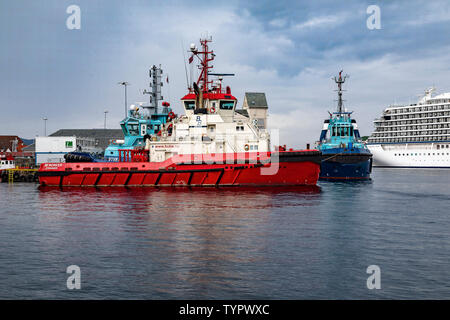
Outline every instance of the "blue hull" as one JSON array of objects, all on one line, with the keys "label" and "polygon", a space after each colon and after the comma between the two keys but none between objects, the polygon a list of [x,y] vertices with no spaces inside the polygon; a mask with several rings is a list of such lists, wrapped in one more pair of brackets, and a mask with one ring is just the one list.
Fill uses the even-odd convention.
[{"label": "blue hull", "polygon": [[372,158],[364,161],[355,163],[345,163],[334,161],[323,161],[321,165],[321,171],[319,177],[320,180],[369,180],[372,167]]}]

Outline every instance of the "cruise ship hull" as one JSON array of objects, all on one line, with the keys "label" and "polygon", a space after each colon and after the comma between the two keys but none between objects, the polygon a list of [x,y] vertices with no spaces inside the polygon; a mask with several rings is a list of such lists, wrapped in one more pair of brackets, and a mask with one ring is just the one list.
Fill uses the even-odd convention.
[{"label": "cruise ship hull", "polygon": [[44,186],[87,186],[98,187],[121,186],[147,186],[151,187],[178,186],[278,186],[316,185],[319,176],[320,166],[320,151],[287,151],[271,153],[268,157],[257,153],[251,154],[226,154],[221,159],[232,159],[232,161],[216,161],[210,156],[197,155],[204,158],[199,161],[196,155],[176,156],[163,162],[130,162],[108,163],[50,163],[42,164],[38,173],[40,184]]},{"label": "cruise ship hull", "polygon": [[332,154],[328,153],[323,155],[323,159],[321,165],[320,180],[369,180],[372,168],[372,155],[367,153],[338,154],[340,153]]},{"label": "cruise ship hull", "polygon": [[[450,168],[450,142],[440,142],[438,143],[412,143],[390,144],[368,144],[369,149],[373,155],[373,166],[378,167],[416,168]],[[438,145],[440,149],[436,149]]]}]

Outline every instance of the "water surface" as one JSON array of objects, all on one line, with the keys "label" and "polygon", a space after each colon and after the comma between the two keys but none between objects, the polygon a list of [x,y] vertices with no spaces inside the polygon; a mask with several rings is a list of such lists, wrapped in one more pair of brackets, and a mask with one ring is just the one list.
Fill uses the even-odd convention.
[{"label": "water surface", "polygon": [[[450,298],[450,190],[450,170],[374,169],[372,182],[340,183],[320,182],[317,188],[197,189],[110,188],[38,189],[33,183],[0,184],[0,298],[5,299],[219,299],[331,299]],[[81,290],[68,290],[66,286],[66,267],[77,264],[81,269]],[[366,267],[377,264],[381,269],[381,290],[368,290]]]}]

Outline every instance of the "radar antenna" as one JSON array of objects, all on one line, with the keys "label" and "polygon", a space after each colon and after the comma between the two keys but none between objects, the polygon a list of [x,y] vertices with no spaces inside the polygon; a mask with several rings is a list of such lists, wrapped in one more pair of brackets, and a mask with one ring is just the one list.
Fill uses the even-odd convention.
[{"label": "radar antenna", "polygon": [[[212,42],[212,38],[207,38],[199,40],[203,49],[199,50],[192,44],[190,50],[194,56],[190,57],[196,56],[200,61],[199,69],[201,71],[197,81],[197,85],[199,85],[202,92],[206,93],[209,89],[209,85],[212,84],[212,81],[209,81],[208,77],[209,73],[209,69],[214,68],[208,64],[213,61],[215,56],[214,52],[209,50],[208,43]],[[191,62],[192,60],[188,61]]]}]

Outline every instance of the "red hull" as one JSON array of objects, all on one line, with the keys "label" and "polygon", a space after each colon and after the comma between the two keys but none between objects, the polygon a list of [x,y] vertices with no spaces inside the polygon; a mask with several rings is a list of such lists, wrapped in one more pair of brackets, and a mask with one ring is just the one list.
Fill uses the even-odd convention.
[{"label": "red hull", "polygon": [[[294,151],[278,152],[266,155],[257,153],[234,154],[224,163],[214,155],[203,156],[199,155],[177,156],[162,163],[148,162],[83,163],[52,163],[42,164],[39,171],[39,181],[42,186],[93,186],[97,187],[116,186],[282,186],[305,185],[316,185],[320,170],[320,152],[307,150],[309,151]],[[275,168],[271,173],[266,171]]]}]

